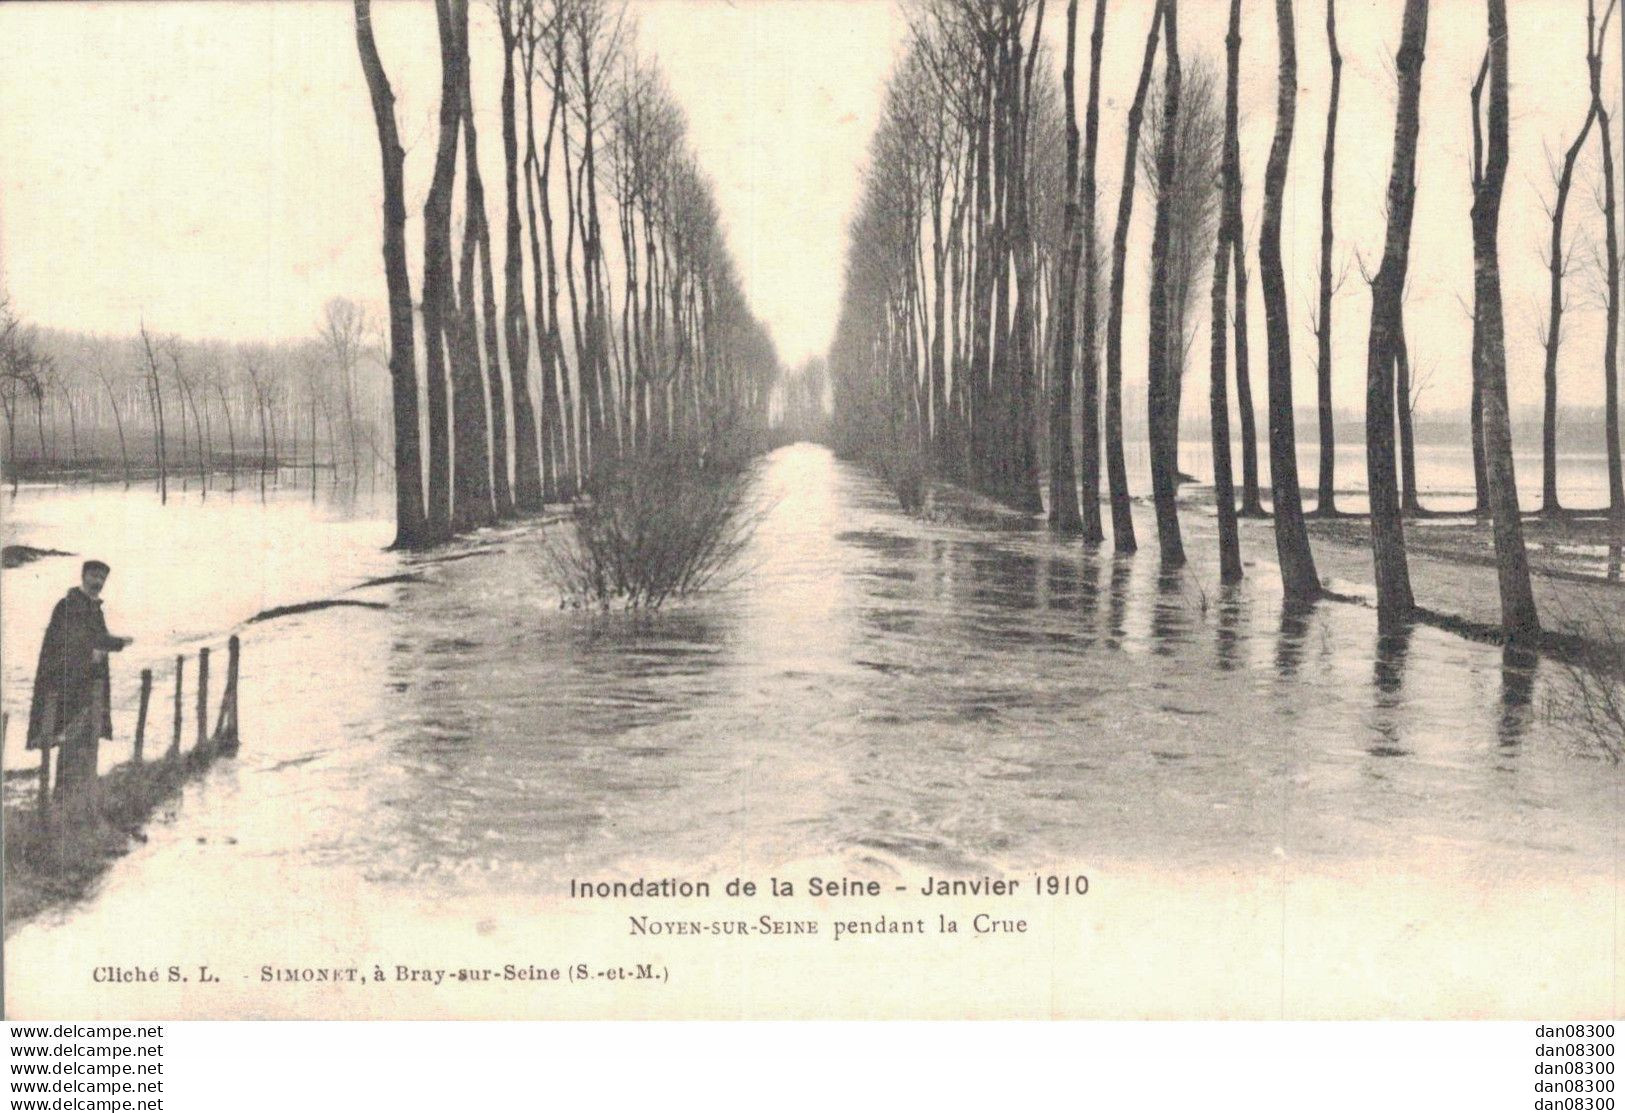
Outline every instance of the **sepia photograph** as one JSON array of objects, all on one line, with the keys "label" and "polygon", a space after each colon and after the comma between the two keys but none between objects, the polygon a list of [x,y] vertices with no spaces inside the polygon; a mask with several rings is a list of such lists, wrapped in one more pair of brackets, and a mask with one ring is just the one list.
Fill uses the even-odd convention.
[{"label": "sepia photograph", "polygon": [[1625,525],[1619,398],[1625,15],[1616,0],[97,0],[0,5],[0,515],[5,1017],[13,1020],[270,1019],[1598,1020],[1617,1016],[1625,827]]}]

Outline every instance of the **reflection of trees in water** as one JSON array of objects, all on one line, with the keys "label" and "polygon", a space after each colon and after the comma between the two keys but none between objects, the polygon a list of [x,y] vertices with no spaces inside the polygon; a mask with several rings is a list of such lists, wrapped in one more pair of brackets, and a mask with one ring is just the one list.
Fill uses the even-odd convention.
[{"label": "reflection of trees in water", "polygon": [[1216,627],[1215,632],[1216,662],[1220,670],[1226,672],[1234,671],[1240,663],[1239,656],[1245,637],[1243,627],[1245,600],[1242,587],[1235,585],[1224,585],[1220,590],[1216,603]]},{"label": "reflection of trees in water", "polygon": [[1405,665],[1410,646],[1412,628],[1407,626],[1390,633],[1379,634],[1374,657],[1373,680],[1379,696],[1378,705],[1388,707],[1398,706],[1399,701],[1389,698],[1399,693],[1403,685]]},{"label": "reflection of trees in water", "polygon": [[1539,658],[1536,653],[1511,645],[1503,648],[1501,666],[1501,714],[1498,726],[1498,738],[1503,747],[1512,748],[1521,743],[1528,730],[1533,713],[1533,691]]},{"label": "reflection of trees in water", "polygon": [[1411,646],[1412,627],[1406,625],[1378,635],[1373,660],[1374,712],[1372,727],[1377,737],[1366,747],[1369,756],[1381,758],[1406,756],[1411,752],[1403,746],[1400,729],[1406,702],[1403,697],[1404,680],[1407,660]]},{"label": "reflection of trees in water", "polygon": [[1108,647],[1115,649],[1121,648],[1125,635],[1125,622],[1133,565],[1132,558],[1118,555],[1113,558],[1108,591]]},{"label": "reflection of trees in water", "polygon": [[1276,671],[1281,679],[1288,680],[1296,676],[1301,665],[1309,630],[1309,618],[1314,612],[1314,605],[1289,601],[1284,603],[1281,612],[1275,659]]},{"label": "reflection of trees in water", "polygon": [[1152,652],[1159,656],[1172,656],[1186,639],[1190,628],[1190,606],[1184,592],[1184,578],[1180,569],[1164,566],[1159,568],[1150,626]]}]

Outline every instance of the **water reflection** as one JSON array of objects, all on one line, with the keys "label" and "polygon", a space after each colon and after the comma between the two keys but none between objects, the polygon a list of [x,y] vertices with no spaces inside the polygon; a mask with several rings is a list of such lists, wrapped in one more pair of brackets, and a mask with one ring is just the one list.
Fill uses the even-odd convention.
[{"label": "water reflection", "polygon": [[1407,626],[1397,631],[1379,634],[1373,659],[1374,713],[1372,724],[1375,736],[1365,750],[1371,757],[1393,758],[1409,756],[1410,751],[1402,745],[1401,727],[1404,717],[1405,703],[1403,696],[1406,663],[1411,648],[1412,628]]},{"label": "water reflection", "polygon": [[1181,569],[1163,567],[1158,570],[1156,592],[1153,606],[1150,630],[1153,654],[1164,657],[1172,656],[1183,642],[1190,627],[1191,618],[1184,592],[1184,575]]},{"label": "water reflection", "polygon": [[1125,620],[1133,568],[1133,558],[1114,554],[1108,590],[1108,644],[1112,649],[1120,648],[1125,637]]},{"label": "water reflection", "polygon": [[1242,632],[1243,615],[1245,603],[1242,586],[1232,584],[1220,586],[1216,607],[1216,663],[1222,672],[1234,672],[1240,664],[1240,655],[1244,636]]},{"label": "water reflection", "polygon": [[[1373,673],[1374,683],[1380,697],[1391,697],[1399,692],[1403,685],[1405,663],[1410,647],[1413,628],[1406,626],[1397,631],[1379,634],[1375,651]],[[1379,698],[1379,705],[1392,707],[1397,703],[1391,699]]]},{"label": "water reflection", "polygon": [[1281,680],[1291,680],[1296,676],[1302,663],[1309,631],[1309,618],[1314,612],[1314,605],[1289,602],[1282,604],[1279,620],[1279,630],[1276,644],[1275,667]]},{"label": "water reflection", "polygon": [[[1379,638],[1371,609],[1338,604],[1280,610],[1279,579],[1260,561],[1244,584],[1221,590],[1206,519],[1191,523],[1189,569],[1161,576],[1155,557],[1089,553],[1023,520],[944,494],[932,519],[902,516],[889,489],[819,449],[799,445],[768,457],[757,481],[778,502],[756,534],[744,574],[712,594],[643,618],[563,612],[537,575],[544,562],[535,532],[517,526],[435,560],[412,563],[423,580],[371,588],[387,611],[323,611],[256,628],[254,710],[252,802],[266,811],[267,854],[344,861],[429,898],[439,884],[490,883],[526,891],[564,874],[616,874],[670,861],[696,873],[719,861],[786,861],[828,855],[971,869],[1129,856],[1158,862],[1273,863],[1288,796],[1295,854],[1400,858],[1448,844],[1461,853],[1559,857],[1567,865],[1611,860],[1619,772],[1549,744],[1541,672],[1434,629]],[[1517,778],[1506,778],[1507,751],[1517,743]]]},{"label": "water reflection", "polygon": [[1498,730],[1499,742],[1504,749],[1515,749],[1528,733],[1533,716],[1534,687],[1539,657],[1531,652],[1510,645],[1503,648],[1501,658],[1501,712]]}]

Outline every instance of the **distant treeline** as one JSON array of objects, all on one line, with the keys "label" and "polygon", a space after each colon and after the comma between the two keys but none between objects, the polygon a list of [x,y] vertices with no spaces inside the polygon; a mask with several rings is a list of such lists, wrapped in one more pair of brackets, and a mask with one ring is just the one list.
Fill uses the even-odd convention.
[{"label": "distant treeline", "polygon": [[378,324],[357,302],[333,298],[308,339],[273,344],[188,340],[139,326],[134,336],[99,336],[29,325],[0,304],[0,402],[5,424],[5,463],[9,479],[80,478],[153,481],[165,498],[171,483],[207,488],[215,475],[249,475],[262,486],[288,466],[324,471],[327,482],[355,484],[389,470],[389,411]]}]

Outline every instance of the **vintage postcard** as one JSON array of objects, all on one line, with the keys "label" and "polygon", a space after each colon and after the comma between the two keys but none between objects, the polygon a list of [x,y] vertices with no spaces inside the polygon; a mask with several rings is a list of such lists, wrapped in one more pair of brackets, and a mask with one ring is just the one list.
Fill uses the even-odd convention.
[{"label": "vintage postcard", "polygon": [[1625,499],[1619,425],[1624,19],[1612,0],[1202,0],[209,0],[0,6],[0,401],[3,407],[4,1014],[11,1019],[728,1018],[1597,1019],[1618,1015],[1625,723]]}]

